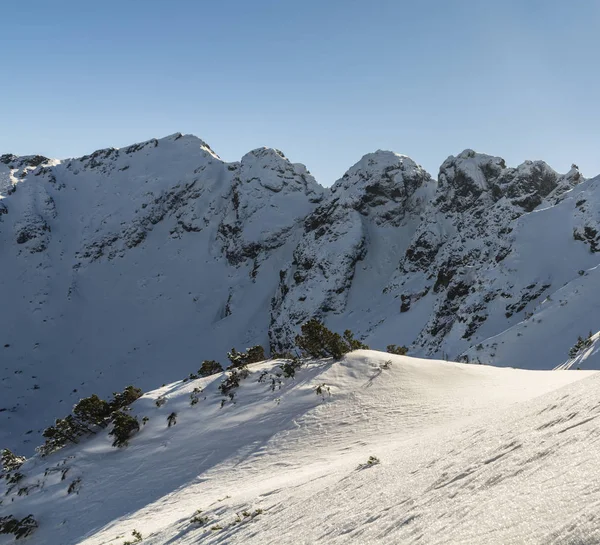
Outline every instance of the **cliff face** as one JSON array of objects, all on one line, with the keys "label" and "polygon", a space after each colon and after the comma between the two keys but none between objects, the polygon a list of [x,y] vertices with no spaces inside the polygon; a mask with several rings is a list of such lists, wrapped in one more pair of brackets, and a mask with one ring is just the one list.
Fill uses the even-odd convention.
[{"label": "cliff face", "polygon": [[[39,157],[0,156],[0,293],[0,445],[29,448],[23,429],[35,432],[69,409],[81,396],[95,392],[105,395],[132,382],[144,389],[196,371],[203,359],[223,359],[227,350],[259,343],[278,351],[288,348],[300,326],[308,317],[319,316],[334,330],[351,329],[375,349],[392,343],[409,345],[410,354],[454,357],[503,365],[549,368],[563,363],[577,337],[599,329],[600,312],[594,282],[600,254],[600,192],[598,179],[583,180],[576,168],[561,176],[543,162],[528,162],[510,169],[502,159],[467,150],[443,162],[437,181],[408,157],[382,150],[365,156],[330,188],[322,188],[303,165],[291,163],[278,149],[255,149],[233,164],[222,161],[202,139],[178,134],[124,148],[100,150],[83,158],[60,161]],[[525,358],[531,344],[541,345]]]}]

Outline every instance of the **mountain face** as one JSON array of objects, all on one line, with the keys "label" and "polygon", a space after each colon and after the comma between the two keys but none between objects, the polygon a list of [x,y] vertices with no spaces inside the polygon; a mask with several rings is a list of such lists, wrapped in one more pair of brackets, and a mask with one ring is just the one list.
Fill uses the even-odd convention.
[{"label": "mountain face", "polygon": [[[95,392],[104,396],[131,383],[146,389],[196,371],[204,359],[222,360],[229,348],[262,344],[277,352],[289,349],[301,323],[316,315],[338,332],[348,328],[374,348],[406,343],[411,354],[532,368],[573,365],[567,353],[580,336],[599,329],[600,314],[597,291],[600,257],[600,178],[585,180],[575,167],[562,176],[540,160],[508,168],[503,159],[467,150],[444,161],[436,180],[408,157],[382,150],[365,156],[330,188],[322,188],[303,165],[291,163],[278,149],[255,149],[233,164],[222,161],[205,142],[193,136],[177,134],[124,148],[99,150],[88,156],[61,161],[35,156],[0,155],[0,294],[0,445],[29,453],[38,442],[38,431],[69,411],[78,398]],[[597,368],[600,362],[593,349],[577,356],[577,366]]]}]

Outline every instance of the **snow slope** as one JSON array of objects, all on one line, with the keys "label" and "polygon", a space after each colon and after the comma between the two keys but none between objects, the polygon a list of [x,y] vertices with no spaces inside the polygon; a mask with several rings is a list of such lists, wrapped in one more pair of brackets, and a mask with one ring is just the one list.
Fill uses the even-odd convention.
[{"label": "snow slope", "polygon": [[[205,543],[439,543],[542,544],[597,543],[600,537],[596,511],[600,500],[597,450],[600,377],[590,371],[531,371],[410,358],[371,351],[356,351],[337,363],[327,360],[308,363],[292,380],[276,376],[278,360],[255,364],[232,400],[223,405],[216,389],[223,376],[170,384],[143,396],[133,405],[132,414],[150,419],[125,449],[112,448],[106,432],[43,459],[34,456],[21,469],[28,476],[19,486],[29,488],[27,493],[2,495],[2,511],[22,517],[32,512],[41,525],[28,541],[39,545],[122,544],[135,528],[143,534],[143,543],[155,545]],[[195,388],[202,388],[199,402],[192,407],[189,397]],[[167,428],[166,416],[175,410],[178,424]],[[189,522],[199,508],[206,523]],[[371,455],[381,463],[362,468]],[[154,401],[165,396],[167,403],[158,409]],[[11,543],[7,537],[0,537],[0,544]],[[66,493],[74,481],[76,492]],[[322,384],[321,396],[314,392]]]},{"label": "snow slope", "polygon": [[[80,398],[95,393],[105,397],[131,383],[146,390],[196,370],[204,359],[223,360],[226,350],[260,344],[277,351],[289,348],[302,322],[316,315],[337,332],[349,328],[372,348],[383,349],[389,344],[406,344],[411,355],[541,369],[569,365],[568,352],[579,336],[600,331],[597,269],[600,262],[600,178],[585,180],[575,167],[561,175],[542,161],[529,161],[512,168],[501,158],[466,150],[444,161],[436,180],[409,157],[383,150],[365,155],[331,188],[322,188],[303,165],[290,162],[278,149],[254,149],[237,162],[223,162],[204,140],[180,133],[123,148],[99,150],[85,157],[58,161],[39,156],[0,155],[0,445],[30,455],[42,430]],[[578,360],[576,367],[600,369],[596,356]]]},{"label": "snow slope", "polygon": [[[29,167],[30,159],[6,159],[17,182],[12,193],[0,202],[8,212],[0,216],[1,304],[0,317],[0,444],[30,453],[36,440],[26,434],[36,434],[81,397],[95,392],[105,396],[131,382],[145,389],[197,370],[203,359],[221,358],[233,345],[267,344],[270,300],[282,266],[290,260],[297,236],[294,228],[321,198],[322,190],[302,165],[293,165],[278,150],[254,150],[237,163],[224,163],[198,138],[179,134],[117,150],[102,150],[83,158]],[[20,178],[34,168],[31,178]]]}]

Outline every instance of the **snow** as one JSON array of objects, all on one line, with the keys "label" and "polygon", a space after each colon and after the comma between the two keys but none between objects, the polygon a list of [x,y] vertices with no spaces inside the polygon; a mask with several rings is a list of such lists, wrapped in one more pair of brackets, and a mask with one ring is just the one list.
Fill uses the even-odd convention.
[{"label": "snow", "polygon": [[[234,345],[238,348],[267,343],[270,303],[281,269],[290,259],[297,237],[295,227],[316,205],[323,190],[306,171],[269,149],[246,156],[241,163],[224,164],[200,138],[176,135],[117,150],[101,150],[85,158],[62,161],[46,172],[41,170],[17,184],[15,193],[4,198],[9,212],[0,216],[0,251],[3,267],[0,283],[3,304],[0,309],[0,444],[30,455],[42,429],[70,408],[81,397],[95,392],[105,397],[131,383],[146,389],[197,369],[203,359],[219,359]],[[18,244],[19,232],[27,233],[28,240]],[[260,171],[260,181],[252,177]],[[264,186],[281,188],[277,192]]]},{"label": "snow", "polygon": [[[150,419],[125,449],[112,448],[106,431],[46,458],[32,457],[21,469],[28,476],[19,486],[41,485],[20,496],[13,492],[4,498],[3,510],[20,517],[33,513],[41,526],[29,540],[37,545],[123,543],[136,528],[147,545],[179,545],[200,543],[458,543],[523,544],[595,543],[600,537],[596,518],[598,467],[597,430],[599,375],[589,371],[532,371],[402,357],[373,351],[355,351],[336,363],[330,360],[308,362],[293,379],[282,379],[281,388],[257,380],[263,372],[276,373],[279,360],[250,365],[251,375],[243,381],[232,403],[228,399],[222,409],[217,389],[223,375],[166,385],[145,395],[133,404],[132,413]],[[205,525],[191,524],[190,519],[199,508],[209,520]],[[190,406],[190,396],[194,388],[202,388],[199,404]],[[67,487],[80,477],[80,492],[67,494]],[[178,424],[167,428],[166,416],[175,410]],[[372,456],[381,462],[358,470]],[[154,401],[163,395],[168,401],[158,409]],[[314,389],[323,383],[327,388],[318,396]],[[0,545],[11,542],[7,537],[0,537]],[[61,470],[67,468],[66,478],[61,480]]]},{"label": "snow", "polygon": [[0,445],[30,456],[42,430],[55,418],[65,415],[79,398],[95,393],[105,397],[131,383],[146,390],[197,370],[204,358],[222,360],[232,345],[239,349],[258,344],[278,350],[288,348],[303,321],[316,315],[338,333],[348,328],[373,348],[382,349],[389,344],[408,345],[410,355],[540,369],[564,367],[600,369],[596,351],[572,363],[567,356],[578,336],[599,332],[598,275],[600,240],[600,178],[584,180],[575,167],[562,176],[540,161],[530,161],[511,169],[501,158],[467,150],[444,161],[437,181],[407,156],[381,150],[365,155],[330,189],[322,188],[303,165],[291,163],[280,150],[259,147],[232,163],[223,162],[207,143],[195,136],[176,134],[123,148],[100,150],[82,158],[58,161],[37,156],[0,155],[0,297]]}]

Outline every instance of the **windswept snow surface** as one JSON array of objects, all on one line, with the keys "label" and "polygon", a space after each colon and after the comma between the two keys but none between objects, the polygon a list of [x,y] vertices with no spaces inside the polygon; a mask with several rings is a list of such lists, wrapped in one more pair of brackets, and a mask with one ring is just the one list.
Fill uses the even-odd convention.
[{"label": "windswept snow surface", "polygon": [[[600,376],[590,371],[531,371],[410,358],[371,351],[355,351],[337,363],[327,360],[307,364],[292,378],[277,377],[279,360],[252,365],[250,376],[243,381],[232,402],[216,391],[224,375],[168,385],[145,395],[132,406],[132,414],[150,419],[125,449],[112,448],[106,432],[43,459],[34,456],[21,468],[26,477],[18,486],[30,487],[27,494],[3,494],[2,513],[23,517],[31,512],[41,525],[28,541],[37,545],[123,544],[135,529],[142,533],[144,545],[224,544],[400,543],[455,544],[588,544],[600,542],[599,440]],[[206,523],[189,522],[198,509],[208,519]],[[202,389],[198,404],[189,404],[195,387]],[[177,424],[167,428],[167,415],[177,412]],[[76,493],[67,494],[68,487],[80,478]],[[364,467],[370,456],[378,457],[380,463]],[[154,401],[163,395],[168,401],[158,408]],[[0,545],[11,543],[8,537],[0,537]]]}]

